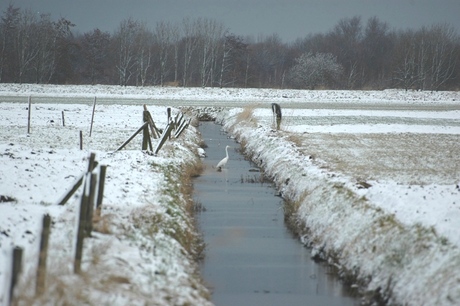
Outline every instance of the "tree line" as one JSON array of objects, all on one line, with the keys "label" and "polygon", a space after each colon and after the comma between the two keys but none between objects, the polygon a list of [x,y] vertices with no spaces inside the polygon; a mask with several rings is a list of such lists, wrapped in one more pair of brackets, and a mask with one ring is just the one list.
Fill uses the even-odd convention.
[{"label": "tree line", "polygon": [[327,33],[312,34],[288,44],[283,42],[277,34],[264,37],[243,37],[230,32],[223,24],[215,20],[204,18],[191,19],[186,17],[180,22],[158,21],[153,29],[148,28],[145,23],[129,18],[122,21],[112,34],[96,29],[82,34],[73,32],[74,23],[64,18],[53,20],[49,14],[38,14],[10,5],[3,13],[0,23],[0,83],[109,84],[144,86],[179,86],[326,89],[373,89],[396,88],[423,90],[458,90],[460,73],[460,39],[455,29],[447,24],[438,24],[418,29],[395,30],[375,16],[364,21],[358,16],[342,19]]}]

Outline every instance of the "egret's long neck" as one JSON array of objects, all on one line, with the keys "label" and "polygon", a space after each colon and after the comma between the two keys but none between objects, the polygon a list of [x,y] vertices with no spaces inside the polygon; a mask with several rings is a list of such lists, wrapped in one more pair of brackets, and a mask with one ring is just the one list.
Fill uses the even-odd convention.
[{"label": "egret's long neck", "polygon": [[228,147],[226,147],[226,156],[228,159]]}]

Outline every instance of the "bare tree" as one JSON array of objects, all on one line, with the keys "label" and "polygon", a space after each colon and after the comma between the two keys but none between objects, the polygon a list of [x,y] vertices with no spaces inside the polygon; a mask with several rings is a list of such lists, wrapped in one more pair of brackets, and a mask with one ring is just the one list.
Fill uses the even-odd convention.
[{"label": "bare tree", "polygon": [[137,63],[136,50],[137,35],[139,31],[140,27],[139,22],[135,21],[131,18],[129,18],[121,22],[119,27],[117,31],[114,36],[117,49],[117,55],[118,59],[116,67],[118,73],[119,81],[119,85],[126,86],[130,80],[136,72],[135,68]]},{"label": "bare tree", "polygon": [[[165,22],[159,22],[156,26],[154,34],[156,44],[158,45],[158,50],[157,54],[159,62],[159,71],[160,85],[163,86],[169,71],[168,61],[173,49],[173,42],[177,44],[177,27],[174,27],[171,23]],[[178,45],[174,45],[175,49],[173,56],[175,60],[175,82],[177,77],[177,46]]]},{"label": "bare tree", "polygon": [[390,37],[389,28],[386,22],[381,22],[377,17],[372,17],[367,22],[362,43],[362,64],[364,71],[364,78],[363,86],[367,85],[375,88],[385,88],[391,79],[389,75],[392,71],[388,69],[390,61],[390,54],[392,54],[393,43]]},{"label": "bare tree", "polygon": [[85,33],[82,40],[82,50],[87,63],[84,71],[88,76],[91,84],[97,83],[104,82],[104,71],[107,64],[107,59],[109,51],[110,35],[109,33],[103,32],[98,29],[96,29],[89,33]]},{"label": "bare tree", "polygon": [[33,62],[37,56],[39,51],[38,49],[38,45],[35,40],[37,32],[36,27],[37,23],[35,15],[30,10],[26,10],[22,15],[21,13],[16,41],[15,50],[17,51],[18,67],[18,82],[21,83],[24,81],[24,78],[31,67]]},{"label": "bare tree", "polygon": [[1,19],[0,28],[1,41],[0,52],[0,82],[7,81],[15,81],[12,77],[13,65],[16,62],[15,57],[15,53],[13,48],[10,47],[16,43],[14,43],[17,31],[19,27],[20,13],[20,9],[14,7],[10,4],[4,13],[4,15]]},{"label": "bare tree", "polygon": [[210,82],[212,87],[214,81],[214,73],[217,61],[217,55],[219,48],[221,45],[224,29],[223,25],[213,20],[203,19],[199,19],[197,23],[201,46],[201,54],[200,77],[200,83],[202,87],[206,87]]},{"label": "bare tree", "polygon": [[[250,63],[245,61],[248,59],[247,44],[244,43],[242,38],[237,36],[233,34],[226,34],[223,39],[222,61],[219,80],[218,83],[220,87],[230,84],[234,87],[238,77],[238,74],[245,73],[247,76],[247,65]],[[228,80],[224,77],[228,74],[230,76]],[[240,83],[245,84],[245,81]],[[242,80],[246,78],[242,78]]]},{"label": "bare tree", "polygon": [[430,88],[433,90],[438,90],[452,78],[458,59],[458,53],[456,53],[455,42],[458,38],[455,33],[454,29],[446,24],[440,24],[438,25],[434,25],[430,30],[429,48],[430,64],[429,62],[430,80]]},{"label": "bare tree", "polygon": [[412,88],[419,83],[418,67],[417,58],[417,46],[414,33],[411,31],[405,31],[407,32],[400,33],[396,42],[397,47],[395,48],[394,57],[396,64],[394,65],[395,69],[393,78],[397,86],[402,86],[406,90]]},{"label": "bare tree", "polygon": [[185,87],[188,83],[190,65],[195,52],[198,46],[199,39],[197,21],[192,21],[188,18],[184,18],[182,23],[182,27],[184,36],[184,46],[183,55],[184,53],[183,68],[182,85]]},{"label": "bare tree", "polygon": [[137,47],[137,69],[138,77],[141,86],[145,86],[147,82],[148,75],[152,65],[152,61],[153,55],[152,53],[153,35],[152,33],[148,31],[145,25],[141,24],[138,29],[138,32],[135,34],[136,38],[135,43]]},{"label": "bare tree", "polygon": [[344,75],[349,77],[346,80],[346,87],[352,89],[360,86],[363,82],[363,74],[361,62],[361,53],[362,29],[361,18],[357,16],[354,17],[341,19],[334,28],[328,35],[328,39],[332,46],[327,52],[336,55],[338,61],[344,66]]}]

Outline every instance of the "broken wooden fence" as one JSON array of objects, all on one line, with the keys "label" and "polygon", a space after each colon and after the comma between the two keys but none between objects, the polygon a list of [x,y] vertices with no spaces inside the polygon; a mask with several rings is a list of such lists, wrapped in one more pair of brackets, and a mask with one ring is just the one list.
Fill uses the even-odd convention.
[{"label": "broken wooden fence", "polygon": [[[177,113],[173,120],[171,114],[171,109],[167,107],[167,113],[168,123],[166,127],[163,131],[157,128],[152,117],[150,113],[147,109],[147,105],[144,105],[143,118],[143,123],[141,127],[137,130],[120,146],[115,150],[115,152],[119,151],[125,147],[129,143],[142,131],[143,133],[142,150],[146,150],[148,149],[156,155],[165,143],[167,139],[171,139],[171,137],[178,138],[182,133],[189,125],[191,121],[191,119],[186,120],[183,113]],[[157,144],[154,150],[152,148],[152,137],[158,140]],[[172,134],[172,130],[176,130],[174,134]]]}]

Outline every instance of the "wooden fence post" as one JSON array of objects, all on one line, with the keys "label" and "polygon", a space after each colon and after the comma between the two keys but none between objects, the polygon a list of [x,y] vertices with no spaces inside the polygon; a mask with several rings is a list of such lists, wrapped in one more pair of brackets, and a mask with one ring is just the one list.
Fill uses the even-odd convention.
[{"label": "wooden fence post", "polygon": [[13,301],[14,297],[14,290],[19,278],[20,273],[22,269],[22,265],[23,249],[20,247],[15,247],[13,250],[12,272],[11,279],[9,297],[9,305],[11,305]]},{"label": "wooden fence post", "polygon": [[58,205],[64,205],[77,190],[81,185],[83,181],[84,177],[84,174],[78,178],[74,184],[67,194],[58,202]]},{"label": "wooden fence post", "polygon": [[95,173],[91,173],[90,178],[90,183],[88,197],[88,201],[86,215],[86,216],[85,236],[90,238],[92,231],[92,225],[94,206],[95,200],[95,196],[97,180],[97,174]]},{"label": "wooden fence post", "polygon": [[78,226],[76,246],[76,250],[74,264],[74,273],[79,274],[81,271],[81,263],[83,248],[83,242],[85,234],[86,222],[86,216],[88,204],[89,192],[89,186],[87,186],[89,183],[90,172],[85,176],[84,183],[83,192],[80,204],[80,208]]},{"label": "wooden fence post", "polygon": [[276,129],[279,131],[282,118],[282,113],[280,105],[276,103],[273,103],[271,104],[273,116],[276,120]]},{"label": "wooden fence post", "polygon": [[130,136],[130,138],[123,143],[120,147],[115,150],[115,152],[116,152],[122,149],[141,131],[148,125],[148,122],[144,122],[144,123],[134,134]]},{"label": "wooden fence post", "polygon": [[[150,150],[152,150],[152,146],[150,137],[149,132],[149,128],[148,124],[149,120],[149,115],[148,111],[143,110],[143,123],[144,121],[143,135],[142,150],[147,150],[147,146],[149,146]],[[147,123],[147,125],[144,124]]]},{"label": "wooden fence post", "polygon": [[154,154],[156,155],[159,151],[165,142],[167,138],[169,138],[172,131],[174,127],[174,122],[171,121],[167,126],[163,132],[162,137],[161,135],[160,140],[155,149]]},{"label": "wooden fence post", "polygon": [[93,107],[92,114],[91,122],[90,126],[90,130],[89,137],[91,137],[92,133],[93,124],[94,118],[95,109],[96,105],[96,97],[94,97]]},{"label": "wooden fence post", "polygon": [[189,125],[191,121],[191,118],[187,121],[184,120],[181,125],[176,131],[174,137],[177,138],[181,135],[181,134]]},{"label": "wooden fence post", "polygon": [[44,291],[46,287],[46,267],[48,247],[49,238],[51,221],[51,217],[46,213],[43,217],[42,225],[43,224],[41,235],[40,246],[39,259],[37,271],[36,284],[36,295],[41,295]]},{"label": "wooden fence post", "polygon": [[105,165],[101,165],[100,168],[98,184],[98,192],[96,204],[96,212],[99,217],[101,215],[103,196],[104,192],[105,180],[107,166]]},{"label": "wooden fence post", "polygon": [[80,129],[79,136],[80,134],[80,150],[83,150],[83,133]]},{"label": "wooden fence post", "polygon": [[28,99],[28,123],[27,134],[30,134],[30,130],[31,118],[31,96],[29,96]]},{"label": "wooden fence post", "polygon": [[65,120],[64,111],[61,112],[62,116],[62,123],[64,127],[65,125]]},{"label": "wooden fence post", "polygon": [[156,126],[150,113],[150,111],[149,113],[147,107],[144,103],[144,111],[146,111],[148,112],[147,115],[151,133],[151,136],[155,139],[159,138],[160,136],[160,134]]},{"label": "wooden fence post", "polygon": [[92,172],[94,170],[95,166],[94,163],[95,165],[95,156],[96,156],[94,152],[90,153],[90,154],[88,166],[88,168],[87,172]]}]

